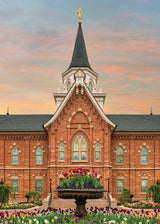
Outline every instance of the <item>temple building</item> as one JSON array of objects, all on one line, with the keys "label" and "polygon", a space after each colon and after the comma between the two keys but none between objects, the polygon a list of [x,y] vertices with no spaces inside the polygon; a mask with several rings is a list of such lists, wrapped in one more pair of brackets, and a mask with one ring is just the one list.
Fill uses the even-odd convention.
[{"label": "temple building", "polygon": [[136,115],[106,114],[103,109],[104,102],[106,97],[105,93],[98,92],[97,88],[98,74],[91,68],[88,58],[81,23],[79,23],[72,59],[68,68],[62,75],[62,81],[66,92],[56,93],[53,94],[57,109],[54,114],[32,115],[0,115],[0,179],[14,187],[16,192],[16,198],[23,198],[28,191],[38,191],[42,194],[42,198],[46,198],[50,190],[50,179],[52,179],[52,193],[58,185],[60,174],[76,167],[83,167],[93,169],[103,176],[102,183],[105,189],[108,190],[108,177],[109,179],[109,185],[112,196],[115,198],[119,197],[123,188],[129,189],[136,199],[141,199],[145,198],[147,188],[158,180],[160,180],[160,115]]}]

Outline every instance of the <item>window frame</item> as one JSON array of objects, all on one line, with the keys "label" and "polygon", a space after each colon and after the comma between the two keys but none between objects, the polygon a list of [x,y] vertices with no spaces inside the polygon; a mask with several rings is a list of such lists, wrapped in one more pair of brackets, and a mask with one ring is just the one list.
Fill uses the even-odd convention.
[{"label": "window frame", "polygon": [[[75,162],[87,162],[88,154],[87,156],[88,150],[88,143],[86,138],[84,134],[80,133],[76,134],[73,140],[72,147],[72,161]],[[75,149],[74,144],[77,142],[76,150],[73,149]],[[76,154],[78,159],[74,159],[74,157]],[[82,147],[84,142],[85,143],[85,147],[87,148]],[[85,159],[82,159],[83,154],[85,157]],[[79,135],[81,135],[80,137],[79,139]],[[78,146],[78,150],[77,148]]]},{"label": "window frame", "polygon": [[[19,193],[18,188],[19,190],[19,186],[18,179],[11,179],[11,185],[13,189],[15,189],[18,189],[14,191],[14,190],[13,191],[13,192],[18,193]],[[17,182],[17,186],[15,187],[13,183],[14,182],[16,181]]]},{"label": "window frame", "polygon": [[[58,149],[59,153],[58,154],[58,158],[60,162],[64,162],[65,160],[65,145],[63,141],[60,141]],[[63,159],[60,159],[60,153],[63,153]],[[61,146],[63,142],[63,150],[62,150]]]},{"label": "window frame", "polygon": [[[148,164],[148,151],[146,147],[144,145],[141,150],[141,157],[141,164]],[[146,150],[144,151],[142,151],[142,150]],[[144,159],[142,159],[142,158],[146,158]]]},{"label": "window frame", "polygon": [[[117,194],[121,194],[123,189],[124,189],[124,183],[124,179],[117,179],[117,183],[115,184],[117,184],[117,188],[116,190]],[[122,186],[123,184],[123,187],[118,187],[118,182],[121,182],[119,181],[123,182]],[[122,189],[120,191],[118,189]]]},{"label": "window frame", "polygon": [[[41,179],[36,179],[35,182],[35,190],[39,192],[39,193],[43,193],[43,180]],[[41,182],[41,186],[39,188],[37,185],[38,182]],[[41,188],[41,191],[37,190]]]},{"label": "window frame", "polygon": [[[14,146],[11,151],[11,163],[14,164],[18,164],[19,162],[19,153],[17,147]],[[13,150],[15,150],[16,148],[16,154],[13,154]],[[12,158],[17,158],[17,160],[15,159]],[[16,161],[18,162],[13,162]]]},{"label": "window frame", "polygon": [[[116,159],[117,164],[121,164],[119,165],[124,164],[124,148],[123,150],[122,146],[119,146],[117,150]],[[120,148],[122,150],[122,154],[119,153]],[[121,159],[120,160],[120,158],[121,158]],[[120,162],[119,163],[119,161],[120,161]]]},{"label": "window frame", "polygon": [[[95,162],[97,162],[101,161],[101,144],[98,140],[95,145]],[[97,144],[98,145],[100,146],[100,149],[98,149],[100,150],[96,149]],[[99,154],[99,159],[96,159],[96,154]],[[97,156],[97,158],[98,158],[98,157]]]},{"label": "window frame", "polygon": [[[35,163],[38,164],[43,164],[43,151],[41,147],[39,146],[38,146],[35,151]],[[38,161],[37,157],[41,157],[41,162],[38,162]],[[41,150],[41,154],[37,154],[37,151],[40,149]]]},{"label": "window frame", "polygon": [[[148,186],[148,178],[144,178],[146,179],[141,179],[141,191],[142,194],[147,192]],[[146,181],[147,184],[143,186],[142,183],[144,181]],[[142,189],[145,189],[144,192]]]}]

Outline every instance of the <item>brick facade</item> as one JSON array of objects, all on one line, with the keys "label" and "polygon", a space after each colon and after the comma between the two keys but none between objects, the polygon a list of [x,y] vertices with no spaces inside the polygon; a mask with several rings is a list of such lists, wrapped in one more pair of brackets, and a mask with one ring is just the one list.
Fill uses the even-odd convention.
[{"label": "brick facade", "polygon": [[[121,180],[124,181],[124,187],[130,189],[131,193],[134,194],[135,198],[145,198],[145,193],[141,192],[141,180],[147,179],[148,185],[155,184],[158,179],[160,179],[160,133],[154,132],[148,133],[136,132],[114,132],[109,124],[103,120],[93,103],[85,92],[77,94],[75,90],[57,118],[49,127],[46,132],[36,133],[27,132],[29,133],[10,133],[12,132],[1,133],[0,138],[0,147],[1,151],[0,162],[0,178],[4,180],[5,183],[11,184],[12,179],[18,179],[18,192],[16,196],[18,198],[24,198],[27,191],[35,191],[35,180],[42,180],[43,189],[42,198],[45,198],[48,194],[50,189],[49,180],[52,179],[52,190],[53,192],[58,184],[58,175],[74,167],[88,167],[92,170],[94,169],[103,175],[102,183],[105,189],[108,189],[108,178],[110,178],[110,190],[115,198],[119,197],[117,190],[117,180]],[[81,133],[87,139],[87,160],[78,162],[73,160],[73,140],[77,133]],[[38,146],[40,146],[43,153],[43,164],[36,164],[35,155],[35,151]],[[148,162],[145,164],[141,164],[141,148],[145,146],[148,151]],[[18,164],[12,164],[11,157],[11,151],[14,146],[18,149]],[[101,154],[100,161],[95,161],[95,145],[97,141],[101,144]],[[117,164],[117,151],[118,147],[122,147],[124,154],[124,160],[122,164]],[[64,142],[64,161],[59,161],[59,143]]]}]

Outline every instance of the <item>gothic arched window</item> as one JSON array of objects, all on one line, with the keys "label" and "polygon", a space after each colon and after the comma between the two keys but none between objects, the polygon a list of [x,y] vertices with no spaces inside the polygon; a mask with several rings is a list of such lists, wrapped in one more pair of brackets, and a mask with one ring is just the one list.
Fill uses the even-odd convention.
[{"label": "gothic arched window", "polygon": [[86,161],[87,159],[87,142],[85,138],[82,134],[80,134],[80,133],[76,135],[73,141],[73,160],[78,161],[76,160],[81,161]]},{"label": "gothic arched window", "polygon": [[41,147],[40,146],[36,148],[36,164],[42,164],[43,162],[43,155]]},{"label": "gothic arched window", "polygon": [[121,147],[119,147],[117,151],[117,163],[118,163],[122,164],[124,160],[124,155],[123,148]]},{"label": "gothic arched window", "polygon": [[141,150],[141,163],[144,164],[148,163],[148,152],[146,148],[147,147],[143,147]]},{"label": "gothic arched window", "polygon": [[89,83],[89,89],[92,93],[93,89],[93,85],[91,81]]},{"label": "gothic arched window", "polygon": [[100,161],[101,159],[101,145],[98,141],[95,145],[95,161]]},{"label": "gothic arched window", "polygon": [[60,161],[64,161],[64,143],[61,141],[59,144],[59,159]]},{"label": "gothic arched window", "polygon": [[68,93],[71,87],[71,85],[70,80],[67,84],[67,91]]},{"label": "gothic arched window", "polygon": [[12,160],[13,165],[14,164],[18,164],[18,149],[15,147],[14,146],[11,152]]}]

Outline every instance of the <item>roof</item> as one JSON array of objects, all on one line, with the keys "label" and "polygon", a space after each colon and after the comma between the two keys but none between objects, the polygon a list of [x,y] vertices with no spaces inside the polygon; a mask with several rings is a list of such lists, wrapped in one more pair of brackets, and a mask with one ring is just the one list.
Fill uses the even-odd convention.
[{"label": "roof", "polygon": [[29,132],[38,132],[45,131],[43,127],[43,124],[47,122],[51,117],[52,115],[46,115],[41,114],[43,115],[0,115],[0,132],[24,132],[22,131]]},{"label": "roof", "polygon": [[117,114],[113,115],[109,114],[111,115],[106,115],[109,119],[113,121],[117,126],[115,131],[118,132],[118,131],[127,132],[159,132],[160,130],[160,115],[131,115]]},{"label": "roof", "polygon": [[87,67],[91,69],[88,59],[85,43],[82,30],[81,24],[79,24],[78,28],[77,37],[76,35],[76,40],[73,53],[72,59],[70,65],[68,69],[70,69],[72,67]]},{"label": "roof", "polygon": [[[53,115],[54,114],[43,114],[39,115],[35,114],[33,115],[0,115],[0,132],[24,132],[22,131],[29,132],[40,132],[44,131],[43,125],[49,120],[50,120]],[[110,114],[106,116],[117,125],[116,132],[121,132],[119,131],[126,132],[146,132],[160,132],[160,115],[124,115]]]}]

